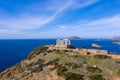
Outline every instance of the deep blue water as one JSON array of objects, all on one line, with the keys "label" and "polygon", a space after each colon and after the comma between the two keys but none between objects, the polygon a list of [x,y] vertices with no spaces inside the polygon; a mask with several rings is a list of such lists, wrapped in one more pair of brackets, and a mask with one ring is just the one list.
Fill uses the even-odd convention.
[{"label": "deep blue water", "polygon": [[[32,50],[41,45],[51,44],[55,44],[56,40],[54,39],[38,39],[34,40],[31,39],[27,40],[0,40],[0,72],[4,70],[9,67],[13,66],[14,65],[22,60],[27,57],[27,56]],[[107,50],[111,52],[113,52],[120,53],[120,45],[113,44],[111,43],[115,41],[109,40],[104,40],[100,41],[93,39],[86,39],[84,40],[74,40],[70,42],[77,47],[81,47],[92,48],[91,45],[92,43],[96,43],[102,46],[103,47],[99,49],[102,49]]]}]

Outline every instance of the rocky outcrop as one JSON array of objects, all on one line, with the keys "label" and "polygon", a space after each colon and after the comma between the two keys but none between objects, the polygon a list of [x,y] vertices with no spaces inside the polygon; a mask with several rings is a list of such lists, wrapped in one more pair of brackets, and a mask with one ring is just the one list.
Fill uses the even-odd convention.
[{"label": "rocky outcrop", "polygon": [[92,46],[93,47],[100,48],[103,47],[97,44],[93,43]]},{"label": "rocky outcrop", "polygon": [[120,42],[113,42],[113,44],[115,44],[120,45]]}]

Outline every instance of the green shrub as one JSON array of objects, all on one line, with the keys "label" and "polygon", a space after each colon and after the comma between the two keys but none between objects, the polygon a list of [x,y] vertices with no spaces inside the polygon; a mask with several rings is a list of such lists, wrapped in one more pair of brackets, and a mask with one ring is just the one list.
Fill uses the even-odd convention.
[{"label": "green shrub", "polygon": [[6,78],[10,78],[12,75],[9,71],[6,75]]},{"label": "green shrub", "polygon": [[46,56],[47,54],[48,53],[44,53],[43,56]]},{"label": "green shrub", "polygon": [[[44,63],[43,65],[44,61],[45,60],[38,59],[37,61],[32,63],[28,65],[27,64],[27,68],[30,72],[31,70],[31,73],[35,72],[39,72],[42,71],[43,67]],[[37,65],[37,67],[33,67],[36,66]]]},{"label": "green shrub", "polygon": [[27,68],[30,68],[34,66],[36,64],[33,62],[31,63],[28,65],[27,64]]},{"label": "green shrub", "polygon": [[[59,54],[66,53],[64,51],[56,49],[54,49],[51,51],[57,54]],[[65,49],[65,51],[66,51],[66,50]]]},{"label": "green shrub", "polygon": [[89,75],[89,80],[107,80],[101,76],[103,75],[91,75],[90,77]]},{"label": "green shrub", "polygon": [[70,52],[68,50],[64,50],[64,52]]},{"label": "green shrub", "polygon": [[40,65],[37,67],[31,68],[31,73],[34,73],[39,72],[43,70],[42,65]]},{"label": "green shrub", "polygon": [[31,60],[33,58],[37,55],[38,55],[43,52],[45,52],[48,48],[49,47],[41,46],[39,47],[34,50],[28,55],[27,59]]},{"label": "green shrub", "polygon": [[85,80],[83,78],[84,76],[80,74],[72,73],[68,72],[70,73],[66,73],[65,76],[65,80]]},{"label": "green shrub", "polygon": [[120,77],[120,69],[117,71],[117,75],[119,75]]},{"label": "green shrub", "polygon": [[36,56],[35,51],[33,51],[28,55],[27,59],[31,60],[33,58]]},{"label": "green shrub", "polygon": [[102,59],[108,59],[112,57],[105,55],[104,55],[94,55],[95,58]]},{"label": "green shrub", "polygon": [[48,50],[45,52],[49,53],[53,52],[53,50]]},{"label": "green shrub", "polygon": [[77,58],[81,57],[78,55],[72,55],[72,57]]},{"label": "green shrub", "polygon": [[58,54],[61,54],[61,52],[62,51],[58,50],[53,51]]},{"label": "green shrub", "polygon": [[62,52],[74,52],[71,50],[65,50]]},{"label": "green shrub", "polygon": [[38,50],[40,50],[42,52],[46,51],[48,48],[49,47],[43,46],[39,47]]},{"label": "green shrub", "polygon": [[72,68],[72,69],[81,68],[82,66],[82,64],[70,63],[65,63],[65,65]]},{"label": "green shrub", "polygon": [[58,60],[57,58],[53,60],[48,62],[47,64],[46,62],[47,67],[49,65],[58,65],[59,61],[59,58]]},{"label": "green shrub", "polygon": [[33,62],[26,66],[29,68],[30,68],[36,65],[43,65],[44,61],[44,60],[39,59],[35,62]]},{"label": "green shrub", "polygon": [[38,59],[36,63],[33,65],[42,65],[45,61],[41,59]]},{"label": "green shrub", "polygon": [[71,67],[72,65],[72,63],[65,63],[66,66]]},{"label": "green shrub", "polygon": [[115,63],[120,64],[120,61],[115,61]]},{"label": "green shrub", "polygon": [[91,66],[87,66],[89,67],[86,67],[86,69],[88,72],[95,73],[99,73],[103,71],[100,69],[101,68]]},{"label": "green shrub", "polygon": [[22,72],[26,69],[24,68],[23,67],[21,64],[21,63],[22,62],[18,63],[14,66],[14,69],[19,70],[17,71]]},{"label": "green shrub", "polygon": [[22,76],[23,78],[29,75],[29,73],[25,72],[23,72]]},{"label": "green shrub", "polygon": [[82,67],[82,64],[72,64],[72,69],[74,69]]},{"label": "green shrub", "polygon": [[63,66],[59,66],[57,69],[57,75],[60,76],[64,76],[66,71],[67,71],[67,68]]}]

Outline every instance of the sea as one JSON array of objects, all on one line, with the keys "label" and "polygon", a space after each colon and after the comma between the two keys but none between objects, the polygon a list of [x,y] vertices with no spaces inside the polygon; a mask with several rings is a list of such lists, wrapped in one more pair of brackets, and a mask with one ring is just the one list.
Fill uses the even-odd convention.
[{"label": "sea", "polygon": [[[42,45],[54,44],[56,43],[56,39],[14,39],[8,40],[8,39],[6,40],[0,40],[0,72],[1,72],[10,67],[13,66],[21,61],[27,57],[31,51],[37,47],[38,47]],[[83,39],[81,40],[72,40],[71,43],[72,44],[79,48],[85,47],[88,48],[92,49],[96,49],[98,48],[94,48],[91,46],[93,43],[101,45],[102,47],[98,49],[105,50],[109,50],[107,51],[115,53],[120,54],[120,45],[114,44],[111,42],[115,42],[118,40],[114,40],[98,39]]]}]

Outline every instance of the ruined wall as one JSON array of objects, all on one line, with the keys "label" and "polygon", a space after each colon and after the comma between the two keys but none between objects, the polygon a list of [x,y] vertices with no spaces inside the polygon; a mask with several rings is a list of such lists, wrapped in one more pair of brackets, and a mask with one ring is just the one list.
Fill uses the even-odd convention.
[{"label": "ruined wall", "polygon": [[91,54],[100,54],[105,55],[103,54],[108,54],[108,51],[106,50],[99,50],[91,49],[87,49],[86,51]]}]

